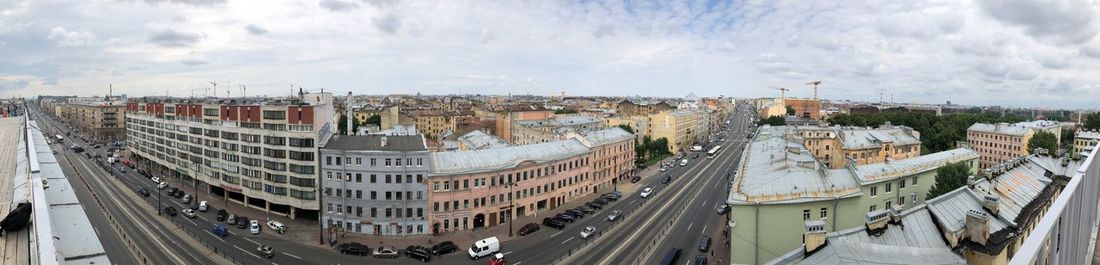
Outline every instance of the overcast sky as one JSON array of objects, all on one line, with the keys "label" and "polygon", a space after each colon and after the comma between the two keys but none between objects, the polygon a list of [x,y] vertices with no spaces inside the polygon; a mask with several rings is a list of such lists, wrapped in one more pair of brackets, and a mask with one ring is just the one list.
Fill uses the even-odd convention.
[{"label": "overcast sky", "polygon": [[788,96],[811,97],[810,80],[822,80],[822,98],[929,103],[996,104],[1051,107],[1100,107],[1100,3],[1089,1],[1002,1],[998,0],[888,1],[702,1],[697,2],[493,1],[320,0],[315,1],[137,0],[108,1],[0,0],[0,96],[48,94],[103,95],[112,83],[116,94],[190,96],[217,81],[218,96],[240,96],[242,84],[249,95],[287,95],[292,84],[306,89],[367,94],[452,94],[456,93],[606,95],[677,96],[684,95],[758,97],[779,95],[771,86],[789,87]]}]

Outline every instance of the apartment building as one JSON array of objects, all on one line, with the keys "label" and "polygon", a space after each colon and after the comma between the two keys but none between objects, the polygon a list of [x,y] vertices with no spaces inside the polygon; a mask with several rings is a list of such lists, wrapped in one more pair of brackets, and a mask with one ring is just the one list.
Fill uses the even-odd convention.
[{"label": "apartment building", "polygon": [[[791,106],[795,111],[794,116],[802,117],[803,118],[813,120],[821,120],[821,116],[820,114],[822,107],[821,101],[817,99],[812,99],[808,98],[804,99],[797,99],[789,98],[785,100],[786,106]],[[784,109],[785,112],[785,106]]]},{"label": "apartment building", "polygon": [[428,196],[425,181],[428,177],[431,159],[423,135],[338,135],[332,137],[320,150],[323,197],[323,209],[322,218],[326,227],[337,227],[349,232],[378,235],[419,235],[428,233]]},{"label": "apartment building", "polygon": [[292,218],[319,219],[317,154],[319,145],[326,142],[333,134],[333,97],[331,93],[300,93],[298,97],[258,99],[187,99],[165,98],[134,100],[126,104],[128,114],[126,118],[128,148],[133,154],[132,158],[154,175],[175,178],[202,191],[198,196],[219,196],[239,204]]},{"label": "apartment building", "polygon": [[125,117],[126,113],[125,105],[120,102],[108,101],[69,101],[71,103],[61,106],[67,114],[63,115],[71,125],[73,125],[75,130],[88,136],[89,141],[96,144],[105,144],[126,139]]},{"label": "apartment building", "polygon": [[1057,122],[1040,120],[1038,121],[1024,122],[1012,124],[1004,123],[989,124],[983,123],[976,123],[970,126],[967,131],[967,141],[970,147],[981,154],[979,168],[984,169],[994,165],[1008,161],[1014,158],[1028,155],[1027,145],[1034,134],[1039,131],[1044,131],[1054,134],[1060,146],[1061,128]]},{"label": "apartment building", "polygon": [[1097,144],[1100,143],[1100,131],[1091,130],[1086,130],[1082,129],[1076,133],[1074,140],[1073,149],[1072,151],[1075,156],[1087,157],[1090,152],[1096,148]]},{"label": "apartment building", "polygon": [[637,116],[615,116],[606,118],[607,125],[611,127],[616,127],[620,125],[626,125],[632,128],[637,143],[641,143],[644,137],[649,136],[648,134],[650,130],[648,116],[635,115]]},{"label": "apartment building", "polygon": [[432,153],[429,199],[431,203],[432,234],[500,225],[504,224],[513,216],[527,216],[549,211],[570,200],[594,192],[591,184],[592,172],[590,150],[578,140],[571,139],[551,142],[476,150],[443,152]]},{"label": "apartment building", "polygon": [[635,100],[624,99],[616,103],[615,106],[616,113],[621,116],[644,116],[658,113],[673,110],[673,106],[663,101],[657,101]]},{"label": "apartment building", "polygon": [[920,133],[908,127],[902,126],[895,126],[887,124],[878,128],[852,127],[798,126],[794,128],[804,140],[802,144],[818,159],[825,163],[828,168],[842,168],[853,162],[858,165],[882,163],[890,159],[896,160],[916,157],[920,155]]},{"label": "apartment building", "polygon": [[668,142],[669,151],[674,153],[687,150],[690,145],[694,143],[700,135],[704,135],[707,133],[700,131],[702,122],[700,112],[692,111],[676,110],[678,111],[668,111],[650,115],[648,118],[649,129],[648,134],[652,139],[667,138]]},{"label": "apartment building", "polygon": [[511,127],[511,142],[520,145],[555,141],[565,139],[567,134],[571,132],[582,133],[606,128],[607,124],[600,119],[592,116],[577,114],[575,115],[557,115],[546,118],[546,119],[514,121]]},{"label": "apartment building", "polygon": [[524,109],[517,107],[512,107],[504,109],[504,111],[496,114],[496,121],[495,130],[498,136],[515,144],[512,134],[514,123],[519,121],[538,120],[542,120],[547,119],[554,115],[552,111],[540,109]]},{"label": "apartment building", "polygon": [[592,165],[592,181],[593,193],[615,189],[618,182],[628,180],[634,175],[635,148],[634,135],[621,128],[613,127],[606,129],[589,132],[585,134],[572,134],[570,137],[579,141],[590,149],[590,161]]}]

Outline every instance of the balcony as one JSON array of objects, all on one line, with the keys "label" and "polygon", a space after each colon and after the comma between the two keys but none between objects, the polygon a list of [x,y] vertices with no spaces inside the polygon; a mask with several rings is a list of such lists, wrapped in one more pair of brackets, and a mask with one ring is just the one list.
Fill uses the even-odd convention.
[{"label": "balcony", "polygon": [[1096,240],[1093,236],[1097,234],[1097,219],[1098,205],[1100,201],[1100,159],[1096,158],[1097,153],[1094,149],[1079,169],[1040,220],[1028,237],[1024,238],[1021,246],[1011,258],[1009,264],[1019,265],[1028,264],[1097,264],[1098,260],[1094,251]]}]

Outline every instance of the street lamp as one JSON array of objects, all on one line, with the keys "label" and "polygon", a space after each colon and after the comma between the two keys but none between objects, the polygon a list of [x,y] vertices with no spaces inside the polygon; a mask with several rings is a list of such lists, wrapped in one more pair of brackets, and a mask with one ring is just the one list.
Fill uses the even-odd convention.
[{"label": "street lamp", "polygon": [[510,182],[506,185],[509,189],[509,196],[508,194],[509,202],[510,206],[508,211],[509,233],[509,237],[513,237],[513,217],[512,217],[514,209],[513,192],[513,188],[515,184],[514,182]]},{"label": "street lamp", "polygon": [[618,179],[621,175],[621,170],[620,165],[617,164],[617,156],[613,157],[613,165],[615,168],[616,175],[613,179],[613,187],[614,191],[618,191],[617,186]]}]

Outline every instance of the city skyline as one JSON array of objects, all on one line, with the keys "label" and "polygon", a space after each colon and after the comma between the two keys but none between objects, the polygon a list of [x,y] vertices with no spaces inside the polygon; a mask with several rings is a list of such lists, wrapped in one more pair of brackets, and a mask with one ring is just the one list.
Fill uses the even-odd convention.
[{"label": "city skyline", "polygon": [[25,1],[0,4],[0,57],[0,92],[5,96],[41,94],[104,95],[111,84],[116,94],[190,96],[217,82],[216,96],[239,96],[239,85],[245,85],[249,95],[287,95],[292,84],[313,91],[366,94],[508,94],[605,96],[618,95],[680,97],[690,92],[704,96],[777,97],[772,85],[788,87],[788,97],[811,97],[812,89],[804,83],[821,79],[821,98],[836,100],[913,102],[1060,108],[1083,108],[1100,99],[1099,77],[1088,73],[1100,60],[1096,6],[1087,1],[995,3],[991,1],[840,4],[791,2],[746,3],[719,1],[657,4],[577,2],[494,2],[490,4],[467,2],[425,3],[420,2],[327,0],[273,4],[215,0],[169,1]]}]

